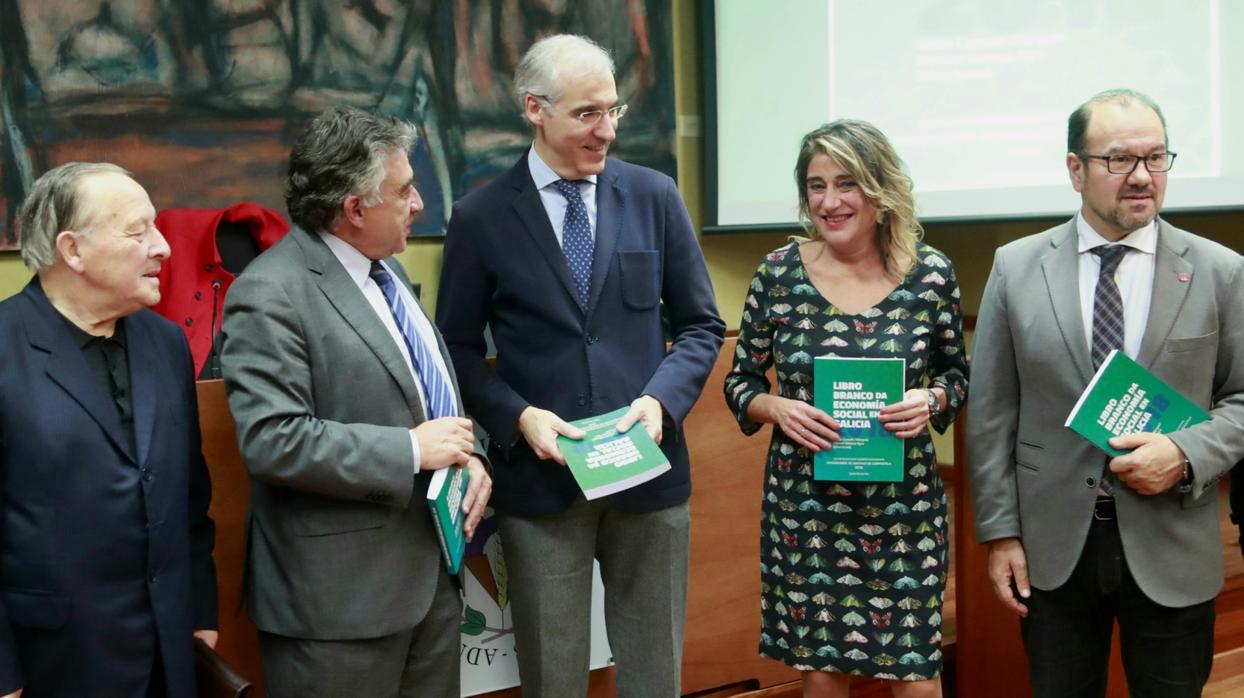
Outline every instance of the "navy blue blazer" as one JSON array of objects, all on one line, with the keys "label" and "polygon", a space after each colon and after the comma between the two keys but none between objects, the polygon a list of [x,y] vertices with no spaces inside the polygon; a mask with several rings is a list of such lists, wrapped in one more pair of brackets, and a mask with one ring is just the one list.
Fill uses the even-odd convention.
[{"label": "navy blue blazer", "polygon": [[36,277],[22,292],[0,304],[0,696],[22,686],[31,698],[100,695],[143,698],[157,647],[165,668],[168,696],[194,696],[193,630],[216,627],[216,584],[212,557],[214,528],[207,514],[211,488],[202,454],[191,358],[184,336],[174,324],[146,309],[125,319],[137,453],[131,451],[111,397],[104,391]]},{"label": "navy blue blazer", "polygon": [[[566,510],[580,491],[567,468],[538,459],[517,430],[517,418],[528,405],[550,410],[566,421],[612,411],[647,393],[660,401],[667,415],[662,447],[673,468],[661,477],[609,497],[611,504],[630,511],[658,510],[689,499],[691,473],[680,424],[698,398],[725,335],[700,247],[674,181],[655,171],[610,158],[597,181],[596,245],[590,299],[585,311],[576,302],[570,272],[529,171],[526,154],[508,172],[456,202],[448,225],[436,317],[455,366],[465,407],[491,437],[489,453],[494,469],[493,507],[518,516],[553,514]],[[485,361],[484,327],[489,324],[497,351],[495,369]],[[673,343],[667,348],[662,325],[662,305],[668,317]]]}]

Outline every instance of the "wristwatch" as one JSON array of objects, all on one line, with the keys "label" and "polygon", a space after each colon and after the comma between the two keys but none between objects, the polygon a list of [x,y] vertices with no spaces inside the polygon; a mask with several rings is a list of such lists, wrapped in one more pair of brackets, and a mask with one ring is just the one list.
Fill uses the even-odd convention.
[{"label": "wristwatch", "polygon": [[1184,473],[1181,479],[1177,484],[1175,488],[1177,492],[1185,494],[1192,492],[1194,483],[1194,473],[1190,466],[1190,462],[1185,458],[1183,462]]},{"label": "wristwatch", "polygon": [[926,389],[928,410],[930,415],[937,415],[940,411],[940,401],[936,394],[930,389]]}]

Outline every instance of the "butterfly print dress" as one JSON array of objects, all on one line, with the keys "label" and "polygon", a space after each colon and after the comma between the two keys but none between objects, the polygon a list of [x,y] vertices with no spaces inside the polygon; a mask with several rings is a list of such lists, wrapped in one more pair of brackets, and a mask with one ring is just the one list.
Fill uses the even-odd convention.
[{"label": "butterfly print dress", "polygon": [[[811,455],[775,426],[766,462],[761,525],[761,654],[802,670],[821,670],[905,680],[923,680],[939,675],[941,667],[941,612],[946,579],[948,530],[945,493],[928,431],[906,440],[905,477],[900,483],[855,483],[813,481]],[[942,253],[920,242],[917,246],[918,262],[900,285],[877,305],[853,316],[837,309],[812,286],[795,242],[769,253],[756,271],[745,304],[733,367],[725,382],[726,398],[746,435],[762,427],[745,416],[751,399],[770,390],[767,369],[774,367],[780,396],[812,402],[814,356],[905,358],[907,388],[935,386],[945,389],[949,407],[931,421],[934,428],[945,430],[967,397],[967,382],[958,289],[951,263]]]}]

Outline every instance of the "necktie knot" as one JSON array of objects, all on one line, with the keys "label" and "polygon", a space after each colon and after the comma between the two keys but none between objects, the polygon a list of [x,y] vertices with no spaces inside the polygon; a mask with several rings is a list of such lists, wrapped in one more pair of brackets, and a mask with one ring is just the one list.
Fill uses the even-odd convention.
[{"label": "necktie knot", "polygon": [[391,295],[393,287],[393,281],[387,269],[378,261],[372,261],[369,272],[369,276],[380,288],[387,298]]},{"label": "necktie knot", "polygon": [[557,179],[553,184],[557,189],[569,202],[573,203],[582,201],[580,186],[580,180],[573,180]]},{"label": "necktie knot", "polygon": [[1127,245],[1113,244],[1095,247],[1089,251],[1098,256],[1101,261],[1101,274],[1106,275],[1113,275],[1118,266],[1129,249]]}]

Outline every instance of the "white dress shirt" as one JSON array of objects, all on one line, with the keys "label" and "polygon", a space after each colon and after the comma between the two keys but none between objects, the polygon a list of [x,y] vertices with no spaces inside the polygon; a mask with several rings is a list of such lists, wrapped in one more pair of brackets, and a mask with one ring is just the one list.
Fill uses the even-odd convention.
[{"label": "white dress shirt", "polygon": [[[1120,293],[1124,314],[1124,353],[1133,359],[1137,357],[1147,322],[1152,295],[1157,237],[1156,219],[1147,225],[1132,232],[1117,242],[1130,248],[1123,257],[1115,271],[1115,281]],[[1077,216],[1076,226],[1078,237],[1078,275],[1081,309],[1086,340],[1091,354],[1093,307],[1096,287],[1101,267],[1101,258],[1089,251],[1093,248],[1111,243],[1091,227],[1081,212]]]},{"label": "white dress shirt", "polygon": [[[562,178],[541,159],[534,146],[529,149],[528,160],[529,171],[538,190],[545,210],[548,216],[559,246],[563,246],[563,229],[568,200],[553,184]],[[588,175],[581,180],[580,185],[581,197],[585,205],[593,242],[595,242],[596,224],[596,175]]]},{"label": "white dress shirt", "polygon": [[[422,381],[416,372],[405,340],[389,308],[383,292],[370,275],[372,261],[347,242],[329,233],[320,232],[320,236],[360,290],[385,328],[404,359],[417,390],[423,410],[427,415],[427,403]],[[439,346],[432,326],[425,314],[417,310],[418,302],[400,278],[393,274],[394,284],[406,305],[419,338],[431,349],[429,353],[441,374],[455,404],[457,397],[441,353],[435,349]],[[421,453],[417,439],[411,430],[410,435],[414,457],[414,471],[419,472],[421,461]],[[392,270],[382,263],[392,274]]]}]

